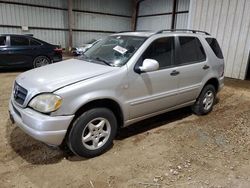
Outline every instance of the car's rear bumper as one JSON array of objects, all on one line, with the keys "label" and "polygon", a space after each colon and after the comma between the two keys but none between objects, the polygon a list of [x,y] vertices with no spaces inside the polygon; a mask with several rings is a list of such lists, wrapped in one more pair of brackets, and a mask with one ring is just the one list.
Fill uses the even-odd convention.
[{"label": "car's rear bumper", "polygon": [[62,55],[61,56],[59,55],[55,55],[57,56],[53,56],[52,61],[54,62],[58,62],[63,60]]},{"label": "car's rear bumper", "polygon": [[224,86],[224,76],[220,78],[219,77],[219,82],[218,93]]},{"label": "car's rear bumper", "polygon": [[56,116],[54,117],[47,115],[42,114],[33,110],[29,108],[21,108],[14,104],[10,101],[9,104],[9,110],[11,118],[16,124],[18,126],[25,132],[32,137],[49,145],[53,145],[57,146],[61,144],[66,134],[68,127],[74,116],[73,115],[67,116]]}]

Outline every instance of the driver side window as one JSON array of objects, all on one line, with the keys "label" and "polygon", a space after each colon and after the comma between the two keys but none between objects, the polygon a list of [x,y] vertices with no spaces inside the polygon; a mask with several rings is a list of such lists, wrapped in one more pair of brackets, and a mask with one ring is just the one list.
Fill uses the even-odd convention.
[{"label": "driver side window", "polygon": [[142,61],[145,59],[153,59],[159,62],[159,68],[162,69],[170,67],[173,65],[173,61],[174,45],[174,37],[163,37],[165,38],[160,38],[153,41],[147,49],[142,56]]}]

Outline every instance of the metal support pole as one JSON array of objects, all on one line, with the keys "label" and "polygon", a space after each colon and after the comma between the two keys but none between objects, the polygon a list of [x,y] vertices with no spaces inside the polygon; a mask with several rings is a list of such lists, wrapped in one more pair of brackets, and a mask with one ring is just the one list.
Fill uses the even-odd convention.
[{"label": "metal support pole", "polygon": [[132,11],[133,9],[132,15],[131,26],[131,30],[134,31],[136,30],[136,25],[137,19],[138,7],[137,9],[138,4],[137,0],[133,0],[132,3]]},{"label": "metal support pole", "polygon": [[142,1],[145,1],[143,0],[133,0],[133,9],[132,22],[131,27],[132,25],[132,31],[136,31],[137,27],[137,23],[139,10],[140,4]]},{"label": "metal support pole", "polygon": [[171,29],[176,29],[176,19],[177,21],[176,15],[178,4],[178,0],[173,0],[173,5],[172,16]]},{"label": "metal support pole", "polygon": [[68,29],[69,33],[68,38],[68,51],[71,51],[72,47],[72,27],[73,19],[72,4],[72,0],[68,0]]}]

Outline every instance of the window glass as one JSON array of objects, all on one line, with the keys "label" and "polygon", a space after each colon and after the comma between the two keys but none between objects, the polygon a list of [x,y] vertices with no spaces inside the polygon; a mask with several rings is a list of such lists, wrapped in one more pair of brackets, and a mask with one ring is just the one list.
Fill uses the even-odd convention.
[{"label": "window glass", "polygon": [[179,37],[179,41],[180,47],[176,56],[176,63],[179,64],[185,64],[199,62],[204,61],[206,58],[206,56],[203,48],[198,38],[194,37]]},{"label": "window glass", "polygon": [[15,36],[11,36],[11,46],[25,46],[29,45],[29,41],[28,38],[24,37]]},{"label": "window glass", "polygon": [[212,49],[215,54],[218,58],[223,59],[223,55],[219,45],[216,39],[214,38],[206,38],[206,40]]},{"label": "window glass", "polygon": [[6,44],[6,38],[7,37],[3,36],[1,37],[0,38],[0,46],[5,46]]},{"label": "window glass", "polygon": [[32,39],[30,39],[30,40],[30,45],[35,46],[41,45],[42,44],[37,41]]},{"label": "window glass", "polygon": [[131,36],[116,35],[114,36],[110,36],[105,38],[101,40],[91,47],[81,56],[78,58],[81,59],[86,60],[92,62],[98,62],[106,64],[112,66],[118,66],[118,67],[122,66],[127,63],[127,62],[139,48],[143,43],[143,42],[147,39],[143,37]]},{"label": "window glass", "polygon": [[174,44],[174,37],[168,37],[166,38],[162,38],[158,39],[153,42],[152,43],[144,53],[142,57],[144,61],[144,59],[153,59],[158,61],[160,69],[168,67],[172,65],[173,54]]}]

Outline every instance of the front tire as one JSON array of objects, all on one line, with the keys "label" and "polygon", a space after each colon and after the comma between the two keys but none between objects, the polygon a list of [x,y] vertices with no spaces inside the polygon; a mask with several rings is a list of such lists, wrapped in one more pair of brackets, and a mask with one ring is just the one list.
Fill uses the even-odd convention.
[{"label": "front tire", "polygon": [[215,100],[216,95],[216,91],[214,86],[209,84],[204,87],[201,93],[197,99],[195,103],[192,107],[192,111],[196,114],[199,115],[203,115],[207,114],[212,111]]},{"label": "front tire", "polygon": [[117,130],[117,121],[115,116],[112,111],[106,108],[95,108],[87,111],[83,113],[80,117],[75,120],[68,136],[68,145],[71,151],[77,155],[83,157],[89,158],[97,156],[103,153],[112,146],[114,137],[115,137]]}]

